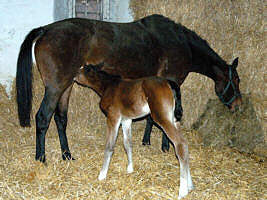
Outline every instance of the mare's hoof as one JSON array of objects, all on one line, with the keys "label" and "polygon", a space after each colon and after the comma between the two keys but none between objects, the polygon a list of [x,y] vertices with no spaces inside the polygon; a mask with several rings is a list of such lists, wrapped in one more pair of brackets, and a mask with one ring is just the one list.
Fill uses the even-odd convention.
[{"label": "mare's hoof", "polygon": [[46,156],[44,155],[36,155],[35,160],[37,161],[41,161],[39,162],[45,163],[46,159]]},{"label": "mare's hoof", "polygon": [[169,151],[169,145],[164,146],[166,145],[162,146],[162,148],[161,148],[164,153],[165,153]]},{"label": "mare's hoof", "polygon": [[146,146],[147,145],[151,145],[150,141],[144,141],[143,139],[142,144],[142,145]]},{"label": "mare's hoof", "polygon": [[71,155],[71,153],[69,152],[64,152],[62,155],[62,159],[65,160],[75,160]]}]

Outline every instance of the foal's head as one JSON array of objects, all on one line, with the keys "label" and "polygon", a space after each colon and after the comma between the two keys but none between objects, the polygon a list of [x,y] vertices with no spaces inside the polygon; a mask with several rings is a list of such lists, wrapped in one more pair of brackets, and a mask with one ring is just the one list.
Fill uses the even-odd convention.
[{"label": "foal's head", "polygon": [[239,88],[239,84],[240,80],[237,72],[236,69],[238,65],[238,58],[236,58],[231,65],[228,65],[224,68],[222,68],[226,70],[223,70],[217,66],[213,66],[214,72],[216,76],[215,85],[215,91],[217,95],[223,104],[227,106],[231,111],[234,111],[241,105],[242,101],[240,92]]},{"label": "foal's head", "polygon": [[97,65],[93,65],[89,64],[91,65],[80,66],[82,67],[80,68],[77,76],[76,76],[74,80],[80,84],[85,86],[92,87],[90,88],[100,87],[100,85],[106,84],[110,84],[107,82],[109,82],[121,79],[120,78],[120,76],[112,75],[105,72],[100,69],[102,65],[102,64]]}]

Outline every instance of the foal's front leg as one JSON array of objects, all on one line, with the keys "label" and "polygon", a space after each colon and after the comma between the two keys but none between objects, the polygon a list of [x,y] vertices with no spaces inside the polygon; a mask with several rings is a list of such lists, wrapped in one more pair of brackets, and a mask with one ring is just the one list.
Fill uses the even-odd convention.
[{"label": "foal's front leg", "polygon": [[98,177],[98,180],[102,180],[105,179],[107,174],[110,161],[113,153],[116,140],[121,119],[120,117],[114,118],[116,117],[109,117],[108,115],[107,122],[107,130],[106,141],[106,145],[104,155],[104,160],[102,168]]},{"label": "foal's front leg", "polygon": [[132,143],[131,126],[132,120],[130,119],[126,119],[128,120],[122,120],[122,125],[124,140],[124,148],[127,154],[128,160],[127,172],[130,173],[134,172],[133,171],[132,153]]}]

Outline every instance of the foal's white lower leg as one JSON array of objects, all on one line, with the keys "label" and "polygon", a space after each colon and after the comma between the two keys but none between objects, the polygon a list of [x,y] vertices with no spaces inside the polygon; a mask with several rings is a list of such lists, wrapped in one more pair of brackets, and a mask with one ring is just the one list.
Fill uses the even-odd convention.
[{"label": "foal's white lower leg", "polygon": [[132,153],[132,143],[131,126],[132,120],[130,119],[126,120],[124,120],[122,121],[122,125],[124,140],[124,148],[127,154],[128,160],[127,173],[132,173],[133,171]]},{"label": "foal's white lower leg", "polygon": [[179,194],[178,199],[180,199],[184,197],[188,194],[189,190],[188,185],[188,172],[185,162],[180,159],[179,158],[180,166],[180,183]]},{"label": "foal's white lower leg", "polygon": [[108,171],[108,169],[110,162],[114,149],[115,144],[117,136],[120,123],[120,119],[115,121],[115,122],[109,119],[107,119],[107,126],[108,132],[107,130],[106,146],[104,156],[104,162],[102,168],[98,177],[98,180],[102,180],[105,179]]},{"label": "foal's white lower leg", "polygon": [[188,179],[187,177],[188,190],[190,191],[194,189],[194,185],[193,184],[191,175],[189,165],[188,168],[187,175]]},{"label": "foal's white lower leg", "polygon": [[178,158],[180,166],[180,185],[178,199],[181,199],[186,196],[189,192],[189,191],[193,189],[193,185],[189,169],[189,157],[188,146],[186,141],[182,136],[180,128],[178,124],[175,124],[173,127],[175,126],[175,128],[171,128],[168,132],[166,132],[171,141],[173,142],[175,150],[176,155]]},{"label": "foal's white lower leg", "polygon": [[189,166],[189,160],[188,147],[186,143],[182,143],[177,146],[180,151],[182,152],[178,152],[178,156],[180,165],[180,186],[178,199],[180,199],[186,196],[193,188],[193,183],[191,177]]},{"label": "foal's white lower leg", "polygon": [[107,174],[109,165],[111,158],[111,157],[113,153],[113,151],[105,151],[104,156],[104,162],[101,170],[98,177],[98,180],[101,180],[105,179]]}]

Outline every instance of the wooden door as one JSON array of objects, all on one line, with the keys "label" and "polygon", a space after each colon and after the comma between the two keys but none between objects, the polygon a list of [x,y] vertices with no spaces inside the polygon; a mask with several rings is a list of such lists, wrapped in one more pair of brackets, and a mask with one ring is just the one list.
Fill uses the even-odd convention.
[{"label": "wooden door", "polygon": [[75,7],[75,15],[76,17],[87,18],[92,19],[103,20],[103,0],[76,0]]}]

